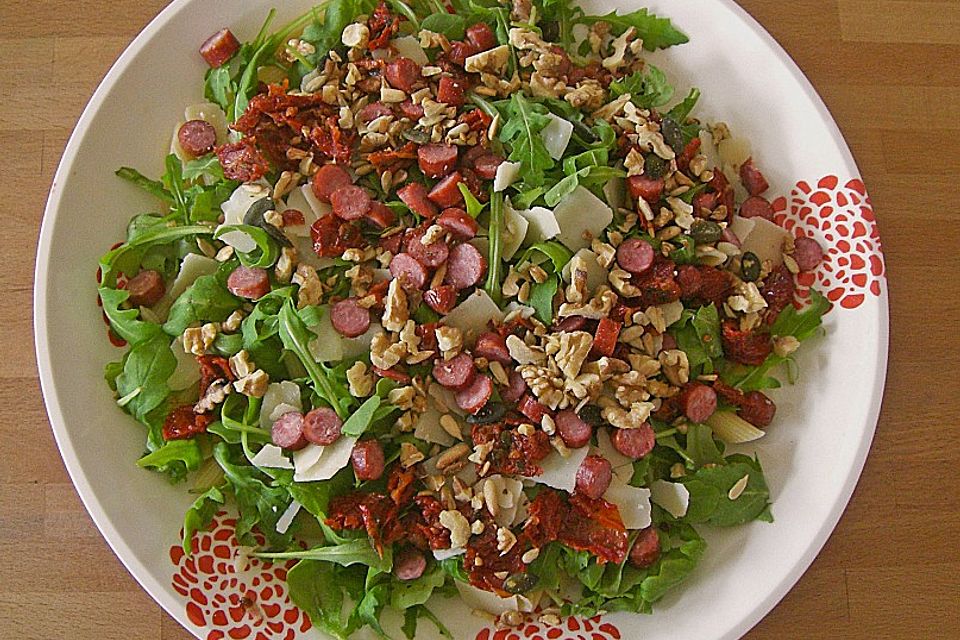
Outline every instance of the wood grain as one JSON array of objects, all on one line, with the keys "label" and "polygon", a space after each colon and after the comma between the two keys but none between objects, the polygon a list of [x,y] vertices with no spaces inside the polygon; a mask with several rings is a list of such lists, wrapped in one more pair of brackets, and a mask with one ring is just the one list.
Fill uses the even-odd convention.
[{"label": "wood grain", "polygon": [[[741,0],[741,4],[783,44],[821,93],[844,132],[859,163],[879,217],[888,266],[892,331],[887,393],[873,449],[852,502],[824,550],[790,594],[747,637],[752,640],[811,639],[957,638],[960,620],[959,449],[954,443],[960,398],[949,372],[960,359],[960,270],[956,267],[960,234],[956,209],[958,157],[954,147],[960,131],[960,7],[958,0],[898,1],[864,0]],[[121,566],[88,518],[61,464],[42,406],[33,355],[30,310],[34,249],[47,190],[69,132],[100,79],[124,47],[165,4],[162,0],[0,0],[0,76],[5,90],[0,105],[0,176],[18,202],[4,209],[4,251],[14,267],[0,270],[0,322],[6,333],[0,344],[0,402],[10,416],[0,421],[0,527],[6,543],[0,547],[0,639],[188,640],[191,636],[158,608]]]}]

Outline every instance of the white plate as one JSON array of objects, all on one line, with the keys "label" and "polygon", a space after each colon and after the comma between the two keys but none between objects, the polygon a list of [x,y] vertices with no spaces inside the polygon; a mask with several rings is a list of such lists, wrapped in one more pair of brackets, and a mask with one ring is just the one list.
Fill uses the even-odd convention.
[{"label": "white plate", "polygon": [[[869,448],[881,402],[886,365],[888,327],[886,290],[879,239],[857,167],[833,120],[807,80],[777,43],[739,7],[729,0],[651,0],[646,6],[670,18],[691,37],[691,43],[651,56],[678,83],[678,96],[692,83],[703,89],[700,117],[723,119],[752,142],[754,155],[770,181],[782,223],[799,233],[812,233],[830,250],[814,281],[838,303],[826,319],[826,335],[801,350],[799,383],[774,394],[780,409],[768,436],[751,448],[760,454],[774,497],[775,522],[706,533],[710,548],[693,578],[658,605],[654,616],[611,614],[585,628],[566,620],[558,637],[697,638],[704,640],[740,637],[779,601],[813,560],[837,522],[853,490]],[[120,355],[106,342],[95,299],[96,259],[122,234],[130,215],[151,208],[150,199],[112,174],[119,165],[135,166],[148,175],[159,175],[170,132],[184,106],[201,100],[204,64],[195,51],[206,36],[227,24],[243,39],[252,37],[270,7],[281,4],[280,23],[310,5],[309,1],[244,0],[176,0],[147,27],[114,65],[86,108],[67,147],[50,194],[40,238],[35,283],[35,335],[42,386],[53,429],[70,475],[96,524],[130,572],[163,607],[200,638],[216,638],[229,631],[250,631],[250,637],[320,637],[315,630],[300,633],[304,618],[291,610],[293,625],[283,622],[284,594],[262,592],[264,577],[232,575],[232,565],[204,552],[205,561],[186,561],[174,552],[183,510],[191,500],[184,490],[134,466],[144,443],[141,430],[115,407],[103,383],[102,365]],[[244,584],[258,591],[264,619],[233,621],[224,605],[209,599],[204,606],[191,599],[189,587],[197,586],[235,601]],[[441,601],[434,606],[460,638],[488,638],[493,634],[458,601]],[[609,10],[612,3],[590,2],[590,9]],[[622,12],[642,5],[632,1],[616,5]],[[222,527],[203,540],[229,537]]]}]

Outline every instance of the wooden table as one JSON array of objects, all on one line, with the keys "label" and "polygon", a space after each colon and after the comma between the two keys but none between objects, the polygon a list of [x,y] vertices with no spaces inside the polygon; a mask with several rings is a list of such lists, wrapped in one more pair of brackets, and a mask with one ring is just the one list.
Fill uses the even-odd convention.
[{"label": "wooden table", "polygon": [[[746,637],[753,639],[957,638],[960,633],[960,508],[960,447],[955,444],[960,401],[952,368],[960,361],[960,226],[956,212],[960,99],[960,6],[959,0],[740,0],[742,4],[786,47],[825,99],[852,147],[878,211],[890,278],[892,335],[887,393],[873,449],[851,505],[819,558],[783,602]],[[4,208],[4,252],[12,261],[0,274],[0,324],[7,333],[0,346],[0,448],[0,639],[185,640],[191,637],[146,595],[115,558],[85,512],[64,470],[47,423],[37,380],[30,315],[34,249],[46,195],[67,138],[90,94],[122,49],[165,4],[164,0],[0,0],[0,149],[2,185],[12,197]]]}]

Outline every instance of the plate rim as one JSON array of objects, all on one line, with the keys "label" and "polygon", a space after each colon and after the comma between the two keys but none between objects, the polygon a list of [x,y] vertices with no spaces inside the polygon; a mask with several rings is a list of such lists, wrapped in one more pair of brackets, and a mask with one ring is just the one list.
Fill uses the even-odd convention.
[{"label": "plate rim", "polygon": [[[119,76],[127,70],[133,59],[160,29],[195,0],[174,0],[154,17],[131,41],[110,68],[85,106],[70,135],[53,178],[43,214],[34,269],[33,304],[34,345],[43,400],[58,449],[70,478],[85,508],[116,557],[156,603],[192,634],[198,637],[183,608],[167,597],[166,588],[138,558],[124,541],[87,481],[66,426],[52,372],[47,319],[47,267],[50,262],[53,232],[63,192],[62,185],[74,166],[80,145],[91,121],[99,110]],[[717,640],[737,640],[766,617],[796,584],[820,553],[845,511],[861,477],[875,434],[881,410],[889,359],[889,292],[885,286],[883,294],[877,298],[877,365],[874,373],[870,409],[865,417],[867,425],[835,503],[803,553],[777,585],[744,616],[719,636]],[[863,180],[858,166],[836,120],[810,81],[787,51],[753,16],[733,0],[713,0],[729,11],[761,39],[807,96],[830,133],[852,179]],[[886,284],[885,274],[880,280]]]}]

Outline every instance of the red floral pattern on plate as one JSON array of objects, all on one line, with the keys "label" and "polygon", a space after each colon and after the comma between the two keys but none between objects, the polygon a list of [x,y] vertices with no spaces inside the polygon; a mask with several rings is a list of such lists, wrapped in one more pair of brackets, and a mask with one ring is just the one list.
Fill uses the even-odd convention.
[{"label": "red floral pattern on plate", "polygon": [[485,628],[476,635],[475,640],[620,640],[622,636],[620,630],[612,623],[603,621],[599,615],[588,619],[570,617],[556,625],[545,624],[539,620],[539,614],[528,614],[523,623],[515,627],[495,629]]},{"label": "red floral pattern on plate", "polygon": [[[180,545],[170,547],[170,558],[178,569],[172,578],[173,588],[182,596],[188,599],[185,607],[188,618],[196,627],[206,633],[206,640],[242,639],[259,640],[294,640],[299,632],[304,632],[311,628],[309,617],[290,602],[286,589],[286,571],[296,562],[266,564],[255,558],[250,558],[246,570],[237,573],[235,554],[239,546],[234,534],[235,521],[222,512],[214,518],[209,531],[199,532],[193,539],[193,555],[187,556]],[[264,540],[257,533],[258,543],[263,544]]]},{"label": "red floral pattern on plate", "polygon": [[824,258],[815,272],[798,274],[798,294],[801,299],[808,298],[810,288],[816,284],[831,302],[850,309],[860,306],[868,295],[880,296],[883,281],[884,265],[880,239],[873,210],[863,182],[858,179],[852,179],[843,184],[837,176],[830,175],[822,178],[814,185],[804,181],[798,182],[791,192],[790,198],[781,197],[772,202],[775,214],[774,221],[797,237],[808,236],[824,244]]}]

